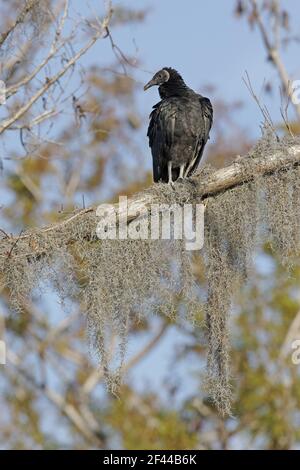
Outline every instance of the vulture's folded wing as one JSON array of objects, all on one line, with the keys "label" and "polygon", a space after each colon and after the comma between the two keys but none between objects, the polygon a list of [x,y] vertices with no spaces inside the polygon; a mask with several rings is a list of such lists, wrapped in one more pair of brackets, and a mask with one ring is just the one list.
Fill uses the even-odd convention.
[{"label": "vulture's folded wing", "polygon": [[150,116],[150,121],[147,135],[149,138],[149,146],[151,147],[153,163],[153,177],[155,182],[161,180],[165,181],[167,177],[167,162],[171,157],[170,152],[174,138],[176,111],[176,106],[171,104],[173,103],[161,101],[152,108],[154,108]]},{"label": "vulture's folded wing", "polygon": [[199,118],[194,120],[195,124],[195,128],[194,131],[198,137],[197,138],[193,161],[192,161],[186,176],[192,175],[198,166],[202,157],[205,146],[209,137],[210,130],[212,126],[213,118],[213,109],[210,101],[208,98],[200,96],[199,99],[201,106],[201,115],[197,117]]}]

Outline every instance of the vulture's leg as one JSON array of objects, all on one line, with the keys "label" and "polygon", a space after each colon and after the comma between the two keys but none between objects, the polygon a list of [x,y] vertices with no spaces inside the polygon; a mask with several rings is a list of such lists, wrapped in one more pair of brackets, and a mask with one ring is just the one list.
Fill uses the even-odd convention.
[{"label": "vulture's leg", "polygon": [[178,179],[184,179],[184,167],[185,165],[183,164],[181,165],[180,166],[179,176]]},{"label": "vulture's leg", "polygon": [[187,177],[189,172],[193,166],[196,160],[196,156],[189,164],[187,167],[186,171],[185,172],[185,177]]},{"label": "vulture's leg", "polygon": [[168,161],[168,184],[170,184],[173,188],[174,186],[174,184],[172,180],[172,162],[170,161]]}]

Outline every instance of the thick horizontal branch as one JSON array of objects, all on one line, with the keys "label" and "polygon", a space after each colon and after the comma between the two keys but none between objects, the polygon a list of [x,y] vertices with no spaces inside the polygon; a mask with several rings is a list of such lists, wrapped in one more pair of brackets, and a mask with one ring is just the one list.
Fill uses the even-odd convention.
[{"label": "thick horizontal branch", "polygon": [[[224,191],[246,183],[258,177],[279,171],[294,165],[300,165],[300,145],[287,145],[279,150],[265,150],[261,155],[256,152],[255,156],[251,155],[240,157],[230,165],[224,168],[214,171],[208,175],[197,174],[181,183],[175,183],[175,189],[169,188],[164,184],[154,185],[142,192],[127,199],[127,208],[120,210],[118,206],[115,206],[120,216],[125,216],[126,211],[128,223],[139,216],[139,212],[143,212],[153,204],[165,203],[166,191],[177,191],[179,202],[181,191],[186,196],[189,191],[191,195],[190,202],[197,202],[204,201]],[[48,227],[33,229],[18,236],[6,236],[4,232],[0,231],[2,238],[0,249],[0,257],[20,256],[37,254],[38,255],[45,251],[45,246],[43,239],[49,235],[55,238],[56,246],[70,244],[75,241],[85,239],[96,239],[96,227],[101,218],[96,214],[97,207],[91,207],[77,212],[61,221]],[[102,223],[110,224],[112,214],[102,219]],[[70,235],[68,240],[68,231]],[[162,185],[164,186],[161,192]]]},{"label": "thick horizontal branch", "polygon": [[217,193],[248,182],[257,176],[264,175],[278,171],[292,165],[300,165],[300,145],[290,145],[279,151],[267,153],[259,157],[241,157],[229,166],[216,171],[207,181],[199,182],[202,187],[202,191],[203,198],[217,194]]}]

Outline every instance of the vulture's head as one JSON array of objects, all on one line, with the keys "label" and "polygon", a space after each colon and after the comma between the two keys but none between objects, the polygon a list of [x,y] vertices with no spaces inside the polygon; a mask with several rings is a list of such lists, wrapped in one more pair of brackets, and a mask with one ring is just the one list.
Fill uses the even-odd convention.
[{"label": "vulture's head", "polygon": [[170,84],[175,84],[176,82],[180,83],[180,82],[184,83],[182,78],[180,74],[174,69],[169,67],[164,67],[164,68],[158,71],[148,83],[144,86],[144,90],[146,91],[148,89],[153,86],[157,86],[159,87]]}]

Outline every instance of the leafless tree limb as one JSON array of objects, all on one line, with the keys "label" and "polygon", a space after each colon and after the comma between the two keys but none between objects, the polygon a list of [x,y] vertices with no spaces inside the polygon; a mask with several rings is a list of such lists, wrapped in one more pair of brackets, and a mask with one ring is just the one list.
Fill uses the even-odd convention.
[{"label": "leafless tree limb", "polygon": [[13,116],[3,122],[0,126],[0,135],[26,113],[39,98],[43,96],[48,89],[55,83],[76,63],[80,57],[86,53],[95,43],[99,39],[103,33],[99,32],[73,57],[69,60],[65,66],[56,74],[50,78],[46,80],[45,84],[31,97],[29,101],[22,106]]},{"label": "leafless tree limb", "polygon": [[102,442],[99,436],[99,428],[95,433],[95,429],[91,429],[84,416],[77,410],[73,404],[67,402],[63,396],[62,396],[54,390],[47,386],[45,387],[37,382],[35,378],[29,371],[25,370],[21,367],[21,360],[15,353],[9,350],[7,354],[7,360],[11,363],[26,382],[31,384],[36,389],[41,391],[47,398],[51,402],[59,409],[61,413],[67,417],[67,418],[88,441],[98,446],[102,446]]},{"label": "leafless tree limb", "polygon": [[[285,66],[280,53],[280,31],[279,6],[279,2],[275,2],[275,10],[274,25],[273,32],[275,37],[271,38],[265,25],[262,17],[261,10],[258,4],[257,0],[249,0],[250,4],[253,9],[253,18],[257,25],[262,37],[263,43],[268,54],[269,59],[277,70],[281,81],[284,92],[289,97],[291,93],[291,79]],[[300,119],[300,104],[294,104],[295,109],[298,119]]]},{"label": "leafless tree limb", "polygon": [[0,35],[0,47],[2,46],[8,37],[15,29],[19,24],[23,23],[24,20],[26,16],[39,2],[39,0],[26,0],[25,4],[14,23],[8,28],[8,30]]},{"label": "leafless tree limb", "polygon": [[[245,166],[245,161],[246,157],[240,158],[232,164],[224,168],[217,170],[204,179],[196,175],[182,183],[185,187],[191,187],[193,194],[199,194],[199,200],[204,201],[219,193],[251,181],[255,176],[268,174],[290,166],[300,164],[300,145],[286,146],[285,151],[279,151],[267,154],[257,158],[247,158],[247,163]],[[17,237],[10,237],[2,240],[2,247],[0,250],[0,257],[7,257],[7,251],[10,251],[13,243],[21,241],[28,245],[28,253],[33,253],[29,246],[33,234],[38,234],[42,235],[50,232],[57,233],[58,237],[61,230],[67,228],[69,225],[76,224],[77,220],[83,221],[92,218],[95,224],[95,228],[100,219],[97,216],[95,207],[89,207],[71,215],[62,221],[44,228],[39,228],[25,232]],[[152,204],[159,203],[159,191],[154,191],[151,188],[128,199],[128,212],[133,213],[138,213]],[[80,237],[86,237],[87,239],[96,238],[96,233],[91,235],[88,222],[86,225],[81,223],[81,228]],[[41,254],[41,249],[37,244],[36,249],[36,255]],[[108,216],[104,223],[110,224],[111,220]],[[129,224],[135,217],[132,217],[127,219]]]}]

